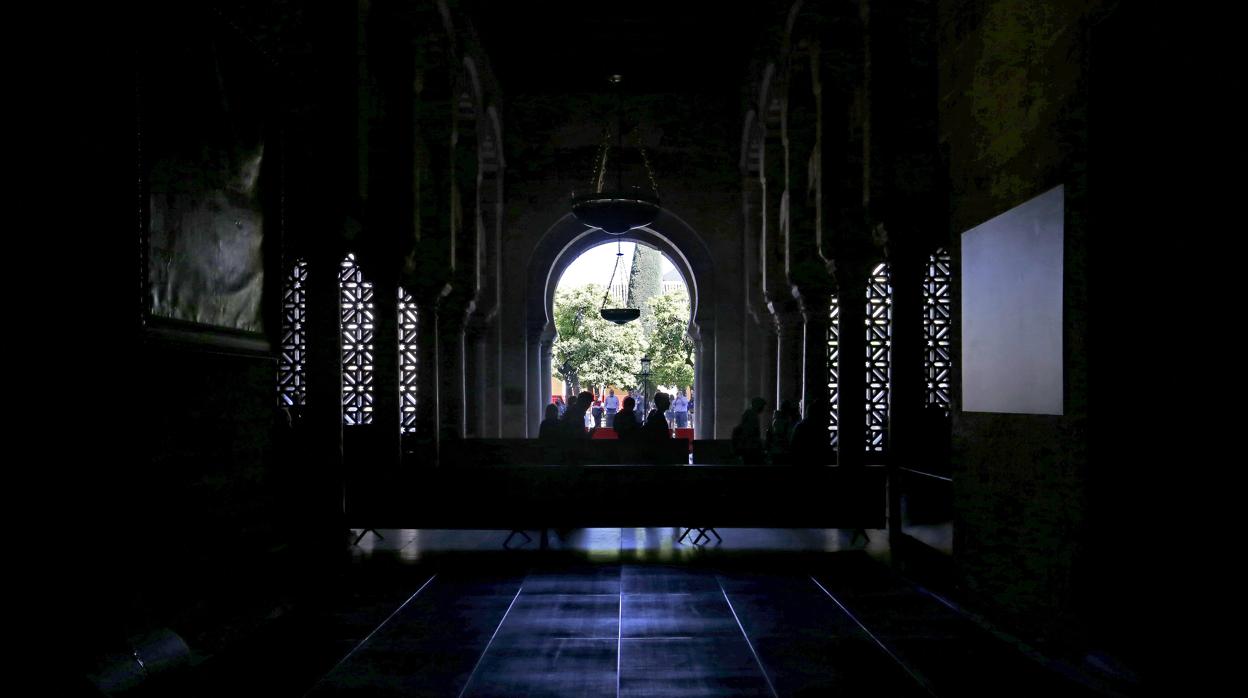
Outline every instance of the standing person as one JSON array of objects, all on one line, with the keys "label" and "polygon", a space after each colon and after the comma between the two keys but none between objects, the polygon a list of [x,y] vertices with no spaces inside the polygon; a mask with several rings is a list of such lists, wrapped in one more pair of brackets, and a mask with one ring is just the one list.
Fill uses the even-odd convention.
[{"label": "standing person", "polygon": [[632,399],[634,407],[631,413],[637,425],[639,426],[643,423],[645,416],[644,414],[638,411],[639,404],[637,398],[631,394],[631,391],[628,391],[626,401]]},{"label": "standing person", "polygon": [[745,465],[757,465],[764,463],[764,454],[762,432],[759,423],[759,417],[762,413],[766,405],[764,398],[756,397],[751,400],[750,405],[743,413],[739,424],[732,430],[732,440],[734,452]]},{"label": "standing person", "polygon": [[817,397],[807,409],[804,418],[794,426],[791,433],[790,448],[793,461],[795,465],[825,465],[831,462],[835,454],[829,446],[827,400],[823,397]]},{"label": "standing person", "polygon": [[602,426],[602,419],[604,411],[602,404],[602,398],[595,393],[592,405],[592,412],[595,429]]},{"label": "standing person", "polygon": [[639,426],[635,413],[635,401],[633,397],[627,396],[623,401],[623,407],[616,416],[615,427],[619,439],[623,441],[627,441],[631,440],[636,436]]},{"label": "standing person", "polygon": [[613,389],[609,389],[607,397],[605,401],[605,411],[607,427],[613,428],[616,414],[619,410],[620,402]]},{"label": "standing person", "polygon": [[689,415],[689,402],[683,394],[677,393],[672,403],[672,411],[674,416],[675,428],[687,428]]},{"label": "standing person", "polygon": [[569,404],[564,416],[561,421],[562,432],[565,438],[573,440],[588,438],[587,422],[588,418],[587,412],[592,404],[592,394],[588,392],[583,392],[569,400]]},{"label": "standing person", "polygon": [[790,400],[783,400],[779,408],[775,411],[771,425],[767,434],[766,445],[772,463],[778,465],[791,465],[791,452],[790,448],[793,428],[800,419],[800,413],[794,401]]},{"label": "standing person", "polygon": [[667,394],[663,392],[657,392],[653,398],[654,407],[650,412],[639,432],[639,440],[644,443],[643,452],[646,462],[657,464],[669,464],[670,450],[664,445],[672,442],[668,423],[664,415],[671,403]]},{"label": "standing person", "polygon": [[566,410],[566,405],[564,401],[562,396],[554,396],[553,401],[557,409],[559,418],[563,418],[562,417]]},{"label": "standing person", "polygon": [[658,392],[653,397],[654,407],[650,412],[641,428],[643,438],[648,440],[671,439],[668,422],[664,415],[672,403],[666,393]]},{"label": "standing person", "polygon": [[552,440],[557,440],[560,435],[559,414],[558,405],[553,402],[545,407],[544,418],[540,424],[538,438],[543,441]]}]

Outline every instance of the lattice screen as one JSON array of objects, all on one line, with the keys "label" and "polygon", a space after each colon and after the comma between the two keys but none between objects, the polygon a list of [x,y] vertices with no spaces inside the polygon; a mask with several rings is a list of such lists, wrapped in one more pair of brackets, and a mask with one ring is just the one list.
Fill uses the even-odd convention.
[{"label": "lattice screen", "polygon": [[886,446],[890,404],[891,380],[891,353],[892,291],[888,263],[880,263],[873,269],[867,288],[866,325],[866,416],[867,434],[866,447],[868,451],[883,452]]},{"label": "lattice screen", "polygon": [[415,433],[416,427],[418,355],[417,350],[418,311],[411,296],[399,287],[398,292],[399,349],[399,387],[400,409],[400,431],[406,433]]},{"label": "lattice screen", "polygon": [[372,423],[374,398],[373,385],[374,357],[374,318],[373,285],[366,281],[356,262],[353,254],[348,254],[340,268],[341,339],[343,424],[349,426]]},{"label": "lattice screen", "polygon": [[839,377],[839,347],[840,325],[839,298],[833,294],[830,300],[830,308],[828,332],[828,379],[829,401],[829,423],[828,427],[831,447],[836,447],[839,442],[839,398],[840,394]]},{"label": "lattice screen", "polygon": [[302,406],[306,405],[306,355],[307,349],[305,329],[306,307],[307,262],[298,259],[286,277],[283,289],[282,333],[278,369],[278,404],[283,407]]},{"label": "lattice screen", "polygon": [[936,406],[948,413],[950,409],[950,379],[951,359],[950,350],[951,328],[951,299],[950,294],[951,258],[947,250],[941,248],[929,256],[924,281],[924,335],[926,343],[926,351],[924,360],[926,389],[926,404]]}]

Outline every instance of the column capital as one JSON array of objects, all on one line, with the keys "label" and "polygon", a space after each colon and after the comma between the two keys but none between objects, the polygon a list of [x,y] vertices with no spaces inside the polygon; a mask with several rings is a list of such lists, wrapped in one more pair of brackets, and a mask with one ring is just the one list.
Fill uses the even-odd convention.
[{"label": "column capital", "polygon": [[801,322],[801,309],[799,299],[791,297],[773,299],[768,301],[767,306],[774,323],[777,327],[790,325]]}]

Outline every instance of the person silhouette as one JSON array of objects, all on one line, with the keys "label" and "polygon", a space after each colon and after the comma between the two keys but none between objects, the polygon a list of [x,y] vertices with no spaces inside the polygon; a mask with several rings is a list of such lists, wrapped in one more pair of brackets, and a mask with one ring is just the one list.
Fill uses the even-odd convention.
[{"label": "person silhouette", "polygon": [[767,436],[767,450],[772,463],[778,465],[788,465],[792,463],[791,442],[793,430],[800,418],[800,414],[794,401],[786,399],[782,401],[780,406],[775,412]]},{"label": "person silhouette", "polygon": [[540,425],[538,438],[543,441],[556,440],[560,437],[560,427],[559,410],[558,405],[554,403],[546,404],[544,412],[544,418]]},{"label": "person silhouette", "polygon": [[644,444],[642,454],[648,462],[661,464],[668,459],[669,448],[664,447],[666,443],[671,441],[671,434],[668,422],[664,414],[670,406],[670,398],[666,393],[658,392],[654,395],[653,402],[654,406],[640,430],[639,435],[640,439]]},{"label": "person silhouette", "polygon": [[622,409],[615,415],[614,427],[619,439],[625,441],[631,441],[636,437],[639,426],[635,412],[636,403],[633,397],[629,396],[624,398]]},{"label": "person silhouette", "polygon": [[806,410],[806,416],[792,428],[790,443],[790,450],[794,465],[827,465],[834,456],[829,442],[827,400],[823,398],[817,398]]},{"label": "person silhouette", "polygon": [[586,415],[593,401],[592,394],[585,390],[571,400],[562,418],[561,423],[563,438],[577,440],[588,438],[590,434],[585,425]]},{"label": "person silhouette", "polygon": [[652,401],[654,405],[641,428],[644,438],[655,440],[664,439],[670,439],[669,424],[664,414],[670,406],[670,398],[664,392],[656,392]]},{"label": "person silhouette", "polygon": [[601,397],[595,394],[593,398],[591,411],[595,428],[601,427],[604,410]]},{"label": "person silhouette", "polygon": [[767,404],[762,397],[756,397],[751,400],[750,405],[743,413],[739,423],[733,430],[732,435],[733,451],[743,464],[750,465],[762,464],[764,460],[763,440],[759,423],[759,417]]}]

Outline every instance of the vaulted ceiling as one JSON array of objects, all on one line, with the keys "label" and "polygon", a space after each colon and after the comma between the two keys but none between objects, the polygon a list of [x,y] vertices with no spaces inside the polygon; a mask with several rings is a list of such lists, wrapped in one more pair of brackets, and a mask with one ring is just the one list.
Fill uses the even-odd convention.
[{"label": "vaulted ceiling", "polygon": [[773,2],[730,4],[712,0],[642,0],[635,2],[589,2],[574,0],[558,0],[551,2],[518,2],[494,0],[466,0],[464,7],[472,19],[505,94],[524,94],[592,92],[604,89],[606,75],[625,74],[627,90],[641,92],[711,92],[740,89],[750,57],[761,38],[761,30],[776,10]]}]

